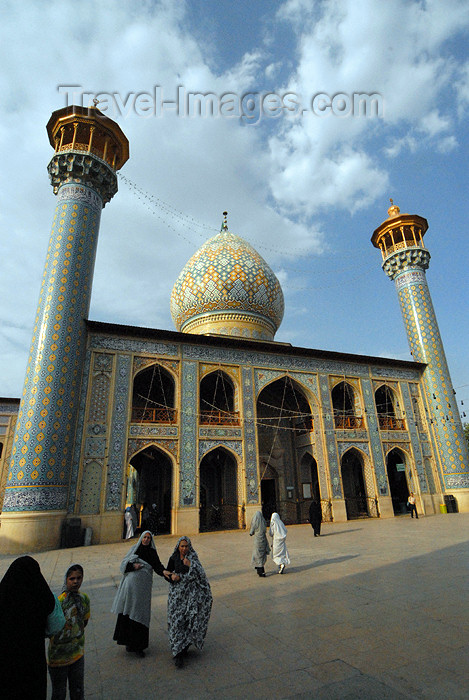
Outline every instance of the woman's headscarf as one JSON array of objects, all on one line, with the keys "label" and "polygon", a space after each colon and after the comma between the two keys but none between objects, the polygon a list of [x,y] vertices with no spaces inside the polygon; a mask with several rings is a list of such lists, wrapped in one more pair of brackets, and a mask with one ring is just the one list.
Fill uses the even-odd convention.
[{"label": "woman's headscarf", "polygon": [[[145,530],[140,536],[136,543],[131,547],[125,556],[121,564],[121,572],[124,573],[126,567],[129,562],[133,561],[137,558],[141,559],[151,566],[149,550],[152,549],[157,552],[152,533],[148,530]],[[143,538],[145,534],[149,534],[151,538],[150,544],[146,546],[142,544]]]},{"label": "woman's headscarf", "polygon": [[287,530],[278,513],[274,512],[271,517],[270,525],[270,529],[273,536],[276,536],[280,538],[285,538],[287,535]]},{"label": "woman's headscarf", "polygon": [[31,601],[31,609],[43,608],[47,610],[47,616],[54,608],[54,598],[36,560],[31,557],[19,557],[12,563],[0,582],[0,613],[1,617],[14,608],[18,613],[28,607],[28,601]]},{"label": "woman's headscarf", "polygon": [[38,562],[29,556],[22,556],[13,561],[0,583],[0,617],[2,626],[8,624],[8,619],[30,619],[35,620],[39,617],[41,621],[40,624],[45,628],[45,618],[53,611],[55,603],[54,597],[40,570]]},{"label": "woman's headscarf", "polygon": [[81,571],[82,576],[84,576],[84,571],[82,565],[76,563],[71,565],[70,565],[65,574],[64,581],[62,588],[62,593],[66,593],[66,597],[65,600],[69,599],[74,603],[80,615],[83,616],[84,614],[84,609],[82,599],[79,591],[69,591],[67,585],[67,579],[72,571],[77,569]]},{"label": "woman's headscarf", "polygon": [[197,554],[194,549],[192,545],[191,540],[186,536],[181,536],[177,541],[175,548],[172,555],[179,554],[179,546],[180,542],[184,540],[188,542],[189,548],[188,557],[192,563],[192,561],[196,561],[200,564]]}]

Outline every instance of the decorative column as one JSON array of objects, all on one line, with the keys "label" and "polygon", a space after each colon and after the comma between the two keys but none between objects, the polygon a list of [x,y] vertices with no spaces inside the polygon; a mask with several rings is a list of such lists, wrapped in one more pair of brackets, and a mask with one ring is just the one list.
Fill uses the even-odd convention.
[{"label": "decorative column", "polygon": [[469,457],[458,409],[426,277],[425,270],[429,267],[430,254],[424,245],[423,238],[428,228],[427,220],[417,215],[401,214],[399,208],[391,202],[388,219],[375,230],[371,239],[374,246],[381,249],[383,257],[383,269],[395,283],[410,347],[414,360],[426,364],[423,380],[430,417],[430,424],[437,449],[438,464],[446,492],[456,495],[460,510],[469,510]]},{"label": "decorative column", "polygon": [[103,115],[98,109],[72,106],[54,112],[46,126],[55,154],[47,167],[57,202],[46,259],[11,459],[1,520],[2,546],[6,552],[28,551],[59,546],[61,525],[66,512],[81,379],[86,341],[85,320],[88,314],[101,211],[117,191],[117,170],[127,161],[129,153],[127,139],[117,124]]}]

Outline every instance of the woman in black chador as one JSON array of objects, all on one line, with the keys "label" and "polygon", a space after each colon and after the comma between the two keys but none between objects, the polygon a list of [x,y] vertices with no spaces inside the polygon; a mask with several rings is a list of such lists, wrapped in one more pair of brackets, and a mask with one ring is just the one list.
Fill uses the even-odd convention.
[{"label": "woman in black chador", "polygon": [[47,617],[54,611],[55,599],[40,570],[38,562],[29,556],[22,556],[11,564],[0,583],[0,669],[1,697],[7,700],[45,700],[47,693],[47,671],[45,655],[45,638]]},{"label": "woman in black chador", "polygon": [[320,536],[320,532],[322,519],[322,513],[321,504],[317,500],[313,500],[310,505],[309,512],[309,520],[313,529],[315,537]]}]

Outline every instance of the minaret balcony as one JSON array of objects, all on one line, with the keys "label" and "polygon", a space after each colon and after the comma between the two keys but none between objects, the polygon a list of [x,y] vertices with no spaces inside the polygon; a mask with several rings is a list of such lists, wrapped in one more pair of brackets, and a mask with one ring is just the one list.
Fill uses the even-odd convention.
[{"label": "minaret balcony", "polygon": [[231,412],[219,410],[212,410],[208,411],[201,411],[200,418],[200,425],[216,425],[235,426],[239,426],[240,424],[239,412]]},{"label": "minaret balcony", "polygon": [[335,429],[365,429],[364,420],[363,416],[359,416],[347,414],[336,414],[334,417]]},{"label": "minaret balcony", "polygon": [[405,420],[391,416],[378,416],[379,428],[382,430],[397,430],[401,431],[406,430]]},{"label": "minaret balcony", "polygon": [[132,423],[166,423],[173,424],[177,423],[177,410],[173,408],[160,408],[138,407],[132,407]]}]

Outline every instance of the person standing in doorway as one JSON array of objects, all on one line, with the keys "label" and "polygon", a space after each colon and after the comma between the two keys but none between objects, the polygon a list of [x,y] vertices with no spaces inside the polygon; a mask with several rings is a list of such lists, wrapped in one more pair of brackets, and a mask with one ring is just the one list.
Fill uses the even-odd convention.
[{"label": "person standing in doorway", "polygon": [[408,503],[410,508],[411,518],[413,518],[413,515],[415,511],[416,520],[417,518],[418,520],[418,515],[416,507],[416,501],[415,496],[413,492],[411,492],[408,498]]},{"label": "person standing in doorway", "polygon": [[310,505],[309,510],[309,520],[314,532],[314,537],[319,537],[321,528],[322,517],[322,513],[321,504],[317,500],[313,500]]}]

